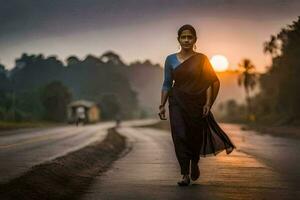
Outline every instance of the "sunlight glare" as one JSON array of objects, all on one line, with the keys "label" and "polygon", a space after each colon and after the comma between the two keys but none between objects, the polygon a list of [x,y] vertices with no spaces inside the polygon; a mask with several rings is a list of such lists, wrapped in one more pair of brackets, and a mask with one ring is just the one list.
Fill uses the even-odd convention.
[{"label": "sunlight glare", "polygon": [[211,63],[214,69],[215,70],[219,72],[227,70],[228,68],[229,63],[226,57],[222,55],[214,55],[210,60]]}]

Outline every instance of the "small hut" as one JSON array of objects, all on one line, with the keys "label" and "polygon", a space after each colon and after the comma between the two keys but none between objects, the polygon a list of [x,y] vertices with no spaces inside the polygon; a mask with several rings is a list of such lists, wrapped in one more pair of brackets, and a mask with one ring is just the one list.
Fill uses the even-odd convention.
[{"label": "small hut", "polygon": [[91,101],[83,100],[72,101],[67,107],[68,119],[69,124],[70,123],[75,123],[78,118],[79,118],[85,123],[94,123],[100,121],[100,109],[96,103]]}]

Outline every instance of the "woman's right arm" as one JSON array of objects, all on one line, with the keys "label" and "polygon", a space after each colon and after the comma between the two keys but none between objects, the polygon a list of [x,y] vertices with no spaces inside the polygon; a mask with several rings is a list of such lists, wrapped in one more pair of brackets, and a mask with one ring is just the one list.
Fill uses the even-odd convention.
[{"label": "woman's right arm", "polygon": [[166,119],[165,114],[165,105],[167,101],[169,94],[169,92],[172,86],[171,69],[171,67],[168,62],[168,56],[165,61],[164,68],[164,79],[161,92],[161,103],[159,107],[159,111],[160,117],[163,121],[164,120]]},{"label": "woman's right arm", "polygon": [[169,91],[162,90],[161,93],[161,105],[165,106],[166,103],[169,95]]},{"label": "woman's right arm", "polygon": [[162,120],[166,120],[165,112],[166,112],[165,108],[165,104],[168,98],[168,93],[170,92],[162,90],[161,95],[161,105],[159,107],[159,111],[160,119]]}]

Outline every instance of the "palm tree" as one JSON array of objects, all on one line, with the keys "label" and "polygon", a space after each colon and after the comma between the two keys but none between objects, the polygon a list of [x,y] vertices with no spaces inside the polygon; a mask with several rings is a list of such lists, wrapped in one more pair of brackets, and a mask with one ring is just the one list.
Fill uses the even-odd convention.
[{"label": "palm tree", "polygon": [[248,116],[251,120],[252,115],[252,111],[250,99],[250,91],[253,90],[257,82],[257,75],[255,71],[255,67],[252,62],[248,59],[244,59],[238,64],[239,68],[239,71],[241,71],[240,75],[238,77],[238,85],[244,87],[246,94],[246,101],[248,109]]},{"label": "palm tree", "polygon": [[280,41],[276,36],[272,35],[271,36],[270,41],[266,42],[264,42],[263,47],[264,54],[265,53],[269,53],[273,58],[279,55],[280,53]]}]

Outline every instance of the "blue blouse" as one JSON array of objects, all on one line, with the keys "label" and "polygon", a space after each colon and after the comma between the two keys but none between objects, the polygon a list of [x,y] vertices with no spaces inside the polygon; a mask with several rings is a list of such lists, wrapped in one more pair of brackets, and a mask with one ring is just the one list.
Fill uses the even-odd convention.
[{"label": "blue blouse", "polygon": [[181,63],[178,59],[176,55],[178,53],[174,53],[169,55],[168,55],[165,61],[164,68],[164,79],[162,87],[163,92],[164,91],[169,91],[171,89],[173,82],[173,80],[171,75],[171,71],[181,64]]}]

